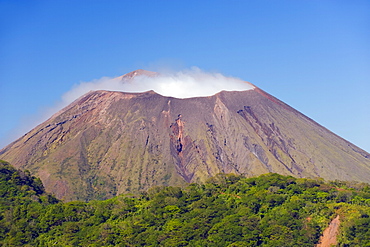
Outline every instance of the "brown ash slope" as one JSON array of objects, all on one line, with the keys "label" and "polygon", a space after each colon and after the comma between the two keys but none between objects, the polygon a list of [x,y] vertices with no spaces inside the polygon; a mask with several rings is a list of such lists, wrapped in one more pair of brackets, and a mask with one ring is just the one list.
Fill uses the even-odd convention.
[{"label": "brown ash slope", "polygon": [[156,185],[181,185],[188,182],[201,182],[218,173],[232,173],[252,176],[272,172],[299,177],[321,177],[328,180],[349,180],[370,182],[370,154],[341,138],[272,96],[259,89],[245,91],[221,92],[213,96],[182,99],[162,96],[152,91],[141,93],[129,93],[105,91],[97,91],[86,94],[19,139],[0,151],[0,159],[6,160],[18,168],[30,170],[34,174],[40,177],[48,191],[65,200],[87,200],[108,198],[121,193],[135,193]]}]

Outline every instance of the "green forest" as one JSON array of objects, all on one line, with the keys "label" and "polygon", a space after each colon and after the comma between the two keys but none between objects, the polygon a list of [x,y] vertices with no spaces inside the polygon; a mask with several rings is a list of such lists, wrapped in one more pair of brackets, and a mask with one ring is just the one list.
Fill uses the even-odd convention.
[{"label": "green forest", "polygon": [[121,195],[108,200],[84,202],[77,201],[63,202],[46,193],[41,181],[26,171],[17,170],[6,162],[0,161],[0,245],[5,246],[313,246],[318,243],[323,231],[338,214],[341,220],[338,237],[338,246],[370,246],[370,188],[368,184],[336,181],[328,182],[318,179],[305,179],[279,175],[272,173],[250,178],[228,174],[220,174],[210,179],[205,184],[189,184],[185,187],[154,187],[138,195]]}]

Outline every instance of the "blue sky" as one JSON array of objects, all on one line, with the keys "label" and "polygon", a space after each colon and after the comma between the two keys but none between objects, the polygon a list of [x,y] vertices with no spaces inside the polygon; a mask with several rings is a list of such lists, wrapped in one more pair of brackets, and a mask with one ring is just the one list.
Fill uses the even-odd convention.
[{"label": "blue sky", "polygon": [[35,126],[41,115],[58,102],[63,94],[82,81],[89,81],[106,76],[118,76],[139,68],[153,70],[164,67],[180,69],[196,66],[206,71],[219,72],[227,76],[234,76],[250,82],[285,102],[337,134],[369,152],[370,148],[370,20],[370,1],[283,0],[279,1],[217,1],[102,1],[12,1],[0,0],[0,146],[4,146],[15,138]]}]

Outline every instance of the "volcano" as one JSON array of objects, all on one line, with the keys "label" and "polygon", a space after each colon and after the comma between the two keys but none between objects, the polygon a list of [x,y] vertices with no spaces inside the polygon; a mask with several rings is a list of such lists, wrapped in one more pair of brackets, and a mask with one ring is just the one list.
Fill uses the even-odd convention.
[{"label": "volcano", "polygon": [[[23,136],[0,151],[0,158],[9,162],[18,168],[30,170],[32,174],[40,177],[48,191],[65,200],[79,200],[106,199],[122,193],[137,193],[153,186],[179,186],[189,183],[200,183],[219,173],[231,173],[244,175],[249,177],[271,172],[298,177],[319,177],[328,180],[344,180],[370,183],[370,154],[348,142],[281,101],[253,85],[252,89],[244,91],[222,91],[212,96],[181,99],[163,96],[153,91],[134,93],[111,91],[92,91],[81,97]],[[136,76],[157,76],[154,72],[138,70],[119,77],[123,80],[130,80]]]}]

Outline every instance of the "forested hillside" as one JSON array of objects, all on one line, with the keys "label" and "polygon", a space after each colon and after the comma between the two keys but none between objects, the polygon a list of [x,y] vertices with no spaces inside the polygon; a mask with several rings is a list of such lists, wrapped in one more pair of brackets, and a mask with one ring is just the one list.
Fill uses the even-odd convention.
[{"label": "forested hillside", "polygon": [[203,184],[190,184],[186,187],[155,187],[139,195],[122,195],[105,201],[77,202],[64,203],[45,193],[44,189],[39,179],[31,176],[27,171],[23,172],[15,169],[6,162],[0,162],[0,245],[5,246],[186,246],[313,246],[318,243],[322,232],[335,217],[340,216],[340,226],[337,238],[339,246],[370,246],[370,189],[368,184],[344,182],[325,182],[321,180],[302,179],[274,174],[268,174],[253,178],[245,178],[240,176],[219,174]]}]

